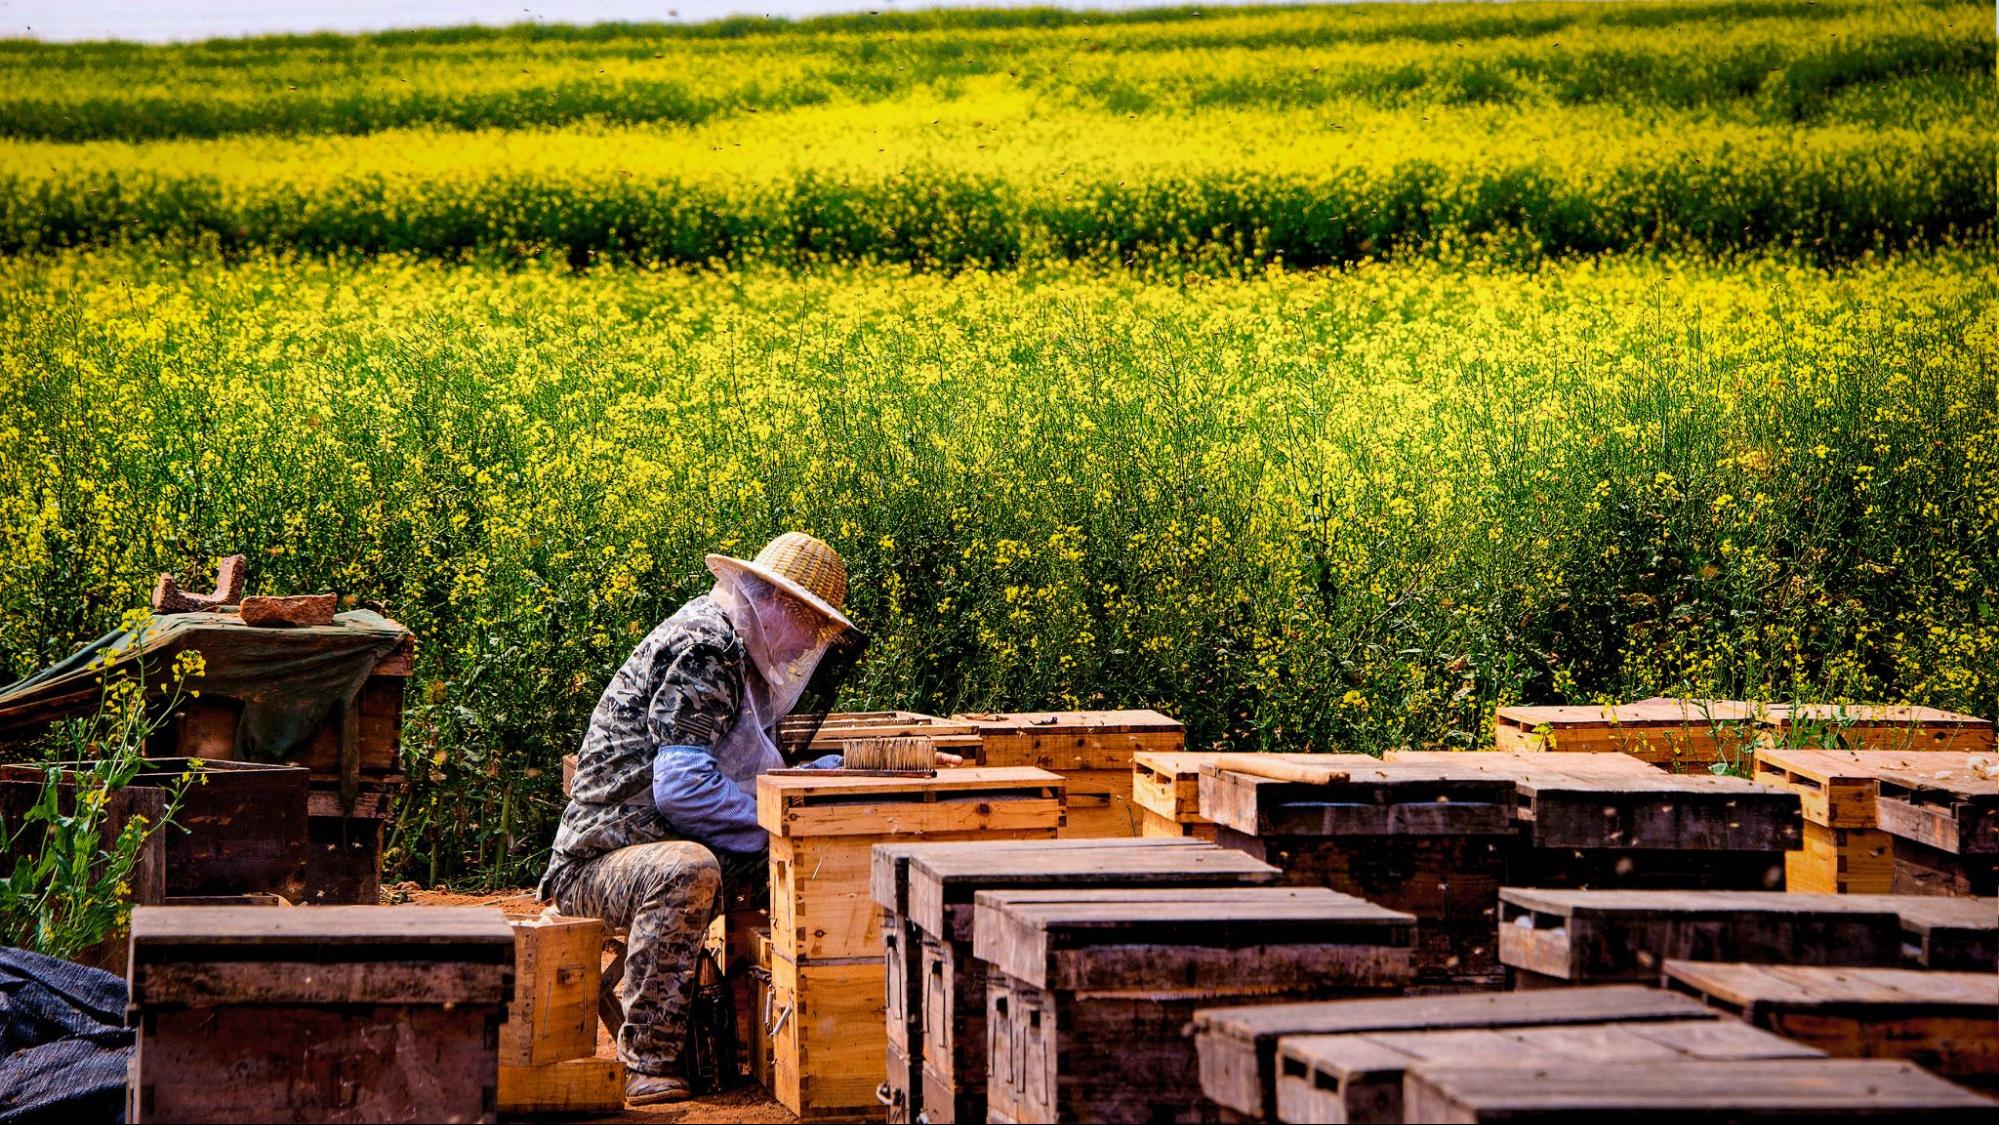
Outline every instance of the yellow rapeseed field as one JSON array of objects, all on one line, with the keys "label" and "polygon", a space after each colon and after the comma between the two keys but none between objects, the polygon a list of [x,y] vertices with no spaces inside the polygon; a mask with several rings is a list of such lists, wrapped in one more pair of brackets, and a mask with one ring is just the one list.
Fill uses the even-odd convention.
[{"label": "yellow rapeseed field", "polygon": [[1186,719],[1193,744],[1282,749],[1486,746],[1494,704],[1690,693],[1770,699],[1902,699],[1988,714],[1999,708],[1999,339],[1990,10],[1963,3],[1696,0],[1668,3],[1363,6],[1190,14],[936,13],[784,25],[433,32],[187,45],[0,46],[0,609],[0,680],[30,671],[119,619],[167,568],[202,586],[213,556],[250,551],[252,592],[330,589],[382,606],[421,636],[395,857],[415,877],[531,874],[559,796],[556,764],[635,639],[702,583],[704,551],[744,551],[793,526],[825,535],[851,560],[854,613],[876,642],[846,702],[859,707],[1160,706]]}]

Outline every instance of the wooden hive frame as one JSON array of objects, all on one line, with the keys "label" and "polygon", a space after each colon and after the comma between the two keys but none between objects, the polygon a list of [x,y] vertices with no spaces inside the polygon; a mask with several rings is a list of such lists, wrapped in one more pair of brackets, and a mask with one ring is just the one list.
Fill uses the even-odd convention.
[{"label": "wooden hive frame", "polygon": [[1903,1058],[1955,1080],[1999,1088],[1999,979],[1989,971],[1971,973],[1895,969],[1669,961],[1662,967],[1668,986],[1755,1025],[1841,1057]]},{"label": "wooden hive frame", "polygon": [[[913,1001],[907,1036],[912,1043],[911,1086],[900,1101],[934,1124],[986,1120],[987,966],[973,955],[974,897],[980,890],[1130,886],[1158,888],[1271,885],[1279,879],[1278,871],[1238,853],[1194,840],[1112,839],[956,844],[883,845],[875,847],[875,900],[906,918],[914,962],[898,968],[893,949],[890,956],[891,995],[902,977]],[[890,1096],[895,1103],[899,1089],[892,1073]]]},{"label": "wooden hive frame", "polygon": [[1551,1026],[1392,1031],[1287,1037],[1278,1045],[1277,1121],[1298,1123],[1347,1122],[1356,1125],[1383,1125],[1405,1121],[1403,1089],[1407,1074],[1420,1066],[1534,1067],[1585,1063],[1606,1069],[1605,1085],[1615,1088],[1619,1073],[1666,1064],[1693,1062],[1724,1066],[1749,1059],[1823,1059],[1825,1052],[1731,1020],[1697,1018]]},{"label": "wooden hive frame", "polygon": [[1202,1093],[1224,1110],[1248,1120],[1272,1121],[1277,1111],[1278,1049],[1290,1037],[1465,1028],[1499,1028],[1699,1019],[1708,1014],[1690,998],[1636,985],[1602,985],[1553,990],[1503,993],[1466,993],[1408,997],[1206,1007],[1195,1012],[1191,1027],[1197,1046]]},{"label": "wooden hive frame", "polygon": [[1410,979],[1414,918],[1323,888],[1238,888],[982,891],[975,898],[974,953],[988,968],[989,1120],[1033,1121],[1080,1120],[1202,1121],[1197,1056],[1183,1029],[1194,1009],[1212,1003],[1270,1001],[1396,991]]}]

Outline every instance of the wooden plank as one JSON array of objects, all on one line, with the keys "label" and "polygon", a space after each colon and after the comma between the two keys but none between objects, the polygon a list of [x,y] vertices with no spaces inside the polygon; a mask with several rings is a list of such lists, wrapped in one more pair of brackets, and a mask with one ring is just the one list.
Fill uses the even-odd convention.
[{"label": "wooden plank", "polygon": [[1289,835],[1510,834],[1515,779],[1488,771],[1458,771],[1442,766],[1382,762],[1364,755],[1323,755],[1317,760],[1348,775],[1344,781],[1321,785],[1299,783],[1202,766],[1199,781],[1201,815],[1219,825],[1255,836]]},{"label": "wooden plank", "polygon": [[1386,999],[1360,999],[1239,1006],[1205,1006],[1195,1013],[1190,1025],[1197,1045],[1201,1086],[1206,1097],[1229,1110],[1257,1120],[1267,1120],[1275,1110],[1276,1048],[1283,1037],[1423,1029],[1478,1028],[1699,1019],[1710,1014],[1688,997],[1633,985],[1603,985],[1539,992],[1442,995]]},{"label": "wooden plank", "polygon": [[595,1054],[598,1026],[597,1007],[605,931],[601,919],[545,916],[511,923],[515,938],[514,991],[500,1035],[500,1061],[503,1067],[534,1067]]},{"label": "wooden plank", "polygon": [[1898,1119],[1912,1113],[1937,1121],[1981,1121],[1989,1119],[1994,1103],[1907,1063],[1891,1060],[1748,1060],[1720,1066],[1706,1061],[1665,1063],[1607,1073],[1600,1064],[1556,1063],[1532,1067],[1475,1067],[1420,1065],[1408,1071],[1403,1100],[1408,1119],[1435,1122],[1602,1120],[1611,1113],[1630,1120],[1755,1121],[1814,1117],[1848,1119]]},{"label": "wooden plank", "polygon": [[501,1065],[498,1074],[498,1110],[504,1114],[533,1114],[618,1113],[624,1106],[626,1075],[623,1065],[615,1058],[584,1057],[533,1065]]},{"label": "wooden plank", "polygon": [[974,955],[1031,986],[1061,990],[1157,989],[1170,980],[1175,988],[1220,987],[1206,982],[1263,981],[1279,987],[1305,977],[1329,987],[1363,988],[1400,986],[1408,981],[1415,918],[1321,888],[1230,887],[1226,888],[980,891],[975,899]]},{"label": "wooden plank", "polygon": [[1501,891],[1500,957],[1509,967],[1572,982],[1655,979],[1664,960],[1784,960],[1800,964],[1897,965],[1902,955],[1901,920],[1892,910],[1849,902],[1844,896],[1754,892],[1650,891],[1574,891],[1509,888]]},{"label": "wooden plank", "polygon": [[438,945],[461,960],[513,961],[514,934],[500,910],[482,907],[390,906],[338,906],[301,910],[246,910],[229,907],[139,907],[134,910],[131,927],[134,950],[171,956],[174,947],[259,946],[274,948],[289,946],[311,947],[330,957],[334,950],[354,949],[352,956],[365,957],[370,946]]},{"label": "wooden plank", "polygon": [[1691,1060],[1725,1063],[1748,1059],[1824,1058],[1823,1052],[1735,1022],[1710,1019],[1498,1029],[1465,1029],[1287,1037],[1279,1047],[1276,1101],[1278,1121],[1379,1123],[1403,1121],[1402,1089],[1407,1071],[1416,1066],[1535,1066],[1566,1063],[1593,1063],[1622,1069]]},{"label": "wooden plank", "polygon": [[509,993],[510,970],[504,965],[461,961],[413,962],[336,962],[268,960],[233,962],[187,962],[147,963],[142,960],[132,967],[130,988],[134,1004],[146,1007],[165,1005],[208,1007],[242,1004],[304,1005],[319,1004],[423,1005],[504,1004]]}]

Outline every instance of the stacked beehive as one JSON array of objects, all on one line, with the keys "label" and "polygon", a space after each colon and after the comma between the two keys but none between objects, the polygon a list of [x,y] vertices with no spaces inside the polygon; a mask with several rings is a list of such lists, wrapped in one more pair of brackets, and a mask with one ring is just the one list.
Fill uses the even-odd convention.
[{"label": "stacked beehive", "polygon": [[1991,755],[1941,749],[1916,752],[1772,749],[1760,754],[1757,779],[1787,786],[1799,794],[1807,823],[1801,847],[1786,857],[1792,889],[1847,893],[1888,893],[1987,895],[1999,893],[1999,773],[1980,767],[1979,760]]},{"label": "stacked beehive", "polygon": [[887,1052],[883,918],[870,892],[872,846],[919,840],[1050,839],[1062,821],[1062,778],[1043,770],[1017,767],[948,769],[931,778],[862,776],[834,770],[759,777],[759,822],[770,833],[771,927],[769,1022],[763,1032],[773,1041],[772,1089],[780,1102],[804,1119],[874,1116]]},{"label": "stacked beehive", "polygon": [[993,889],[1256,886],[1275,883],[1278,872],[1241,854],[1197,841],[1135,839],[885,845],[875,847],[875,897],[886,913],[884,928],[888,964],[889,1100],[892,1120],[925,1120],[936,1125],[987,1120],[987,970],[973,954],[975,893]]},{"label": "stacked beehive", "polygon": [[973,954],[988,965],[988,1120],[1021,1122],[1088,1121],[1203,1121],[1211,1116],[1200,1096],[1196,1050],[1183,1031],[1195,1009],[1207,1004],[1398,992],[1410,979],[1414,918],[1323,888],[1237,887],[1233,888],[980,891],[975,898]]},{"label": "stacked beehive", "polygon": [[1497,986],[1501,981],[1494,941],[1494,905],[1515,853],[1514,777],[1452,762],[1397,764],[1359,755],[1323,755],[1308,761],[1285,761],[1279,778],[1222,768],[1231,758],[1201,768],[1199,783],[1200,813],[1217,824],[1217,841],[1279,867],[1292,885],[1320,885],[1409,913],[1419,920],[1414,972],[1420,986],[1435,988]]},{"label": "stacked beehive", "polygon": [[498,1105],[505,1114],[613,1112],[622,1106],[625,1074],[615,1058],[597,1058],[599,988],[605,929],[600,919],[545,916],[511,921],[515,942],[514,991],[499,1038]]},{"label": "stacked beehive", "polygon": [[1133,802],[1133,758],[1138,753],[1180,751],[1184,745],[1183,725],[1153,710],[1109,711],[989,713],[955,715],[953,721],[969,724],[979,735],[977,759],[981,766],[1030,766],[1062,774],[1069,799],[1068,819],[1060,834],[1066,838],[1134,837],[1141,833],[1141,810]]}]

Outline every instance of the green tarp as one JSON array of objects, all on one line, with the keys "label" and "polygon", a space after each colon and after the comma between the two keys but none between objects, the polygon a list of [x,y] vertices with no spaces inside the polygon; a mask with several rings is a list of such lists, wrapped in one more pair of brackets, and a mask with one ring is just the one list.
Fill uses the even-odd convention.
[{"label": "green tarp", "polygon": [[[141,629],[110,632],[52,667],[0,690],[0,741],[30,736],[55,720],[91,713],[98,705],[104,676],[121,671],[135,674],[142,664],[149,688],[162,691],[169,683],[176,655],[189,649],[201,653],[206,670],[185,685],[205,693],[240,700],[244,706],[234,753],[239,761],[289,762],[300,754],[327,720],[346,712],[372,670],[410,636],[404,627],[371,611],[340,613],[328,627],[253,628],[231,613],[195,613],[155,616]],[[353,761],[353,723],[342,723],[343,761]]]}]

